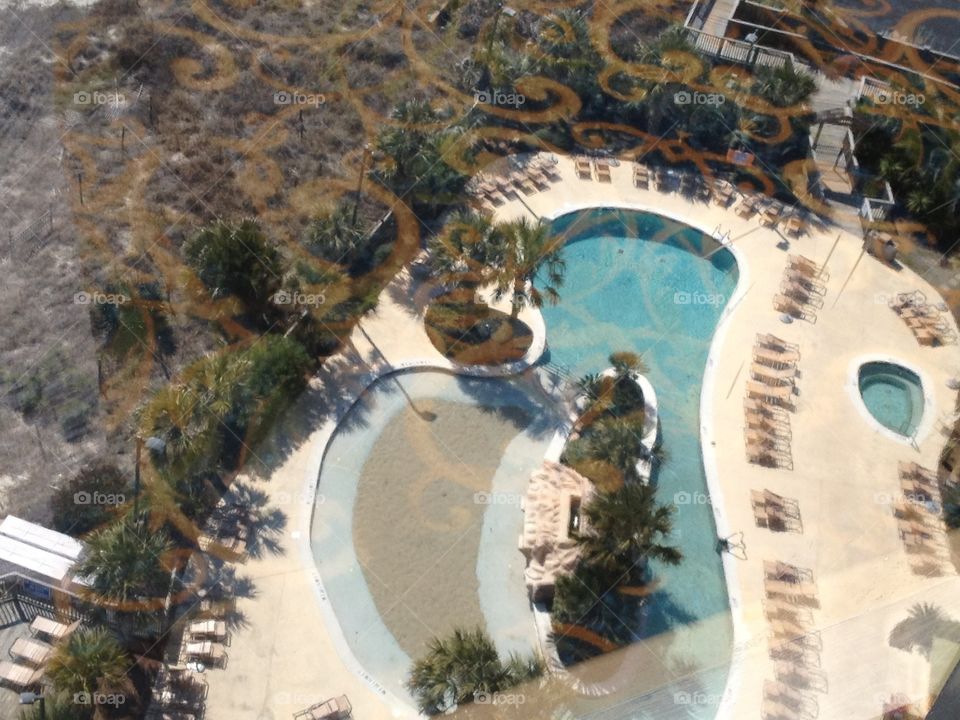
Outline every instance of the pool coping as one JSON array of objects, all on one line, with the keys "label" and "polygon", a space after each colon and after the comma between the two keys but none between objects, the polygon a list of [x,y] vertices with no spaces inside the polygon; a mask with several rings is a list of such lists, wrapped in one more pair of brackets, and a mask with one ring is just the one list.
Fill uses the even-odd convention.
[{"label": "pool coping", "polygon": [[347,402],[342,405],[335,414],[324,422],[314,449],[311,453],[303,483],[303,506],[300,513],[301,527],[306,528],[293,538],[300,552],[302,564],[312,574],[314,594],[322,617],[341,662],[375,693],[393,706],[393,715],[412,710],[420,716],[412,698],[401,698],[383,685],[365,669],[346,640],[343,628],[329,598],[312,551],[311,541],[315,502],[319,489],[320,472],[334,436],[342,421],[376,381],[400,373],[413,370],[431,370],[469,377],[503,378],[517,375],[534,366],[539,361],[546,349],[545,323],[538,309],[530,307],[527,322],[533,336],[531,344],[521,360],[495,366],[464,366],[440,356],[413,358],[387,364],[383,367],[353,376],[360,381],[360,387]]},{"label": "pool coping", "polygon": [[[883,353],[866,353],[852,358],[848,366],[848,374],[845,388],[859,414],[875,432],[888,439],[907,445],[916,449],[926,438],[934,427],[936,415],[936,400],[930,389],[933,384],[928,374],[921,368],[909,361]],[[899,366],[912,372],[920,379],[924,402],[923,412],[915,433],[910,436],[904,436],[882,425],[870,412],[863,401],[859,388],[859,374],[861,366],[875,362],[881,362]]]},{"label": "pool coping", "polygon": [[[717,359],[722,349],[732,315],[749,289],[749,266],[745,255],[721,231],[720,227],[708,230],[695,220],[642,203],[611,199],[601,203],[565,203],[542,217],[550,220],[579,211],[604,208],[632,210],[657,215],[690,227],[709,237],[731,252],[737,264],[738,273],[737,284],[718,321],[711,340],[701,387],[700,406],[700,437],[701,455],[716,528],[719,537],[728,537],[733,534],[725,512],[716,459],[713,449],[713,395],[716,382]],[[734,708],[744,671],[744,660],[738,657],[738,649],[747,650],[751,644],[744,618],[736,558],[728,553],[721,553],[733,631],[730,666],[725,687],[714,715],[714,720],[734,720]]]}]

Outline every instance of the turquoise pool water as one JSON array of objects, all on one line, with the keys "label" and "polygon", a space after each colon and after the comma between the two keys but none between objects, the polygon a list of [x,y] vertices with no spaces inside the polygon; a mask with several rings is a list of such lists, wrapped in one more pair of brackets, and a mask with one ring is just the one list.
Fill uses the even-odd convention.
[{"label": "turquoise pool water", "polygon": [[915,433],[923,415],[924,403],[922,384],[917,374],[901,366],[891,363],[878,361],[866,363],[859,370],[858,383],[861,396],[865,405],[876,420],[889,429],[908,437]]},{"label": "turquoise pool water", "polygon": [[[555,219],[552,229],[569,237],[564,253],[568,270],[558,306],[544,306],[549,361],[564,366],[576,376],[606,368],[610,352],[624,350],[642,353],[658,396],[663,446],[668,454],[656,479],[661,503],[677,502],[672,539],[686,556],[678,567],[653,567],[662,588],[653,596],[643,638],[659,638],[660,660],[678,679],[657,691],[621,704],[603,717],[658,718],[712,718],[725,683],[732,645],[732,628],[722,563],[716,551],[717,536],[702,462],[699,434],[699,406],[701,387],[711,340],[720,317],[737,284],[738,273],[733,254],[695,230],[654,215],[605,208],[575,213]],[[676,694],[704,701],[674,702]]]}]

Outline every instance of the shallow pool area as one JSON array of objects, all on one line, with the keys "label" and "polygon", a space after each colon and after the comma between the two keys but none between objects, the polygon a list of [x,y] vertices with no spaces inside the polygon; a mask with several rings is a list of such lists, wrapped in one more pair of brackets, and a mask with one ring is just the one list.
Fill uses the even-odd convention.
[{"label": "shallow pool area", "polygon": [[523,581],[524,559],[516,547],[524,519],[519,504],[531,472],[539,466],[561,418],[541,399],[535,386],[521,378],[510,380],[460,378],[440,371],[407,371],[377,380],[346,415],[329,445],[321,469],[318,496],[311,527],[311,548],[328,599],[348,646],[366,674],[398,697],[409,697],[403,685],[412,663],[433,636],[446,636],[455,626],[486,628],[503,655],[513,652],[528,656],[538,643]]},{"label": "shallow pool area", "polygon": [[858,372],[858,388],[863,402],[870,414],[884,427],[906,437],[912,437],[918,429],[924,410],[924,397],[922,383],[919,376],[914,372],[896,363],[881,361],[872,361],[862,365]]}]

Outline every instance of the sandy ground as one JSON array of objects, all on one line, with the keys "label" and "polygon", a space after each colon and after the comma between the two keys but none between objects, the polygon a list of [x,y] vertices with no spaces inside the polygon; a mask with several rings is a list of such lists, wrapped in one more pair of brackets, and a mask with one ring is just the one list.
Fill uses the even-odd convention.
[{"label": "sandy ground", "polygon": [[[475,501],[475,493],[488,493],[506,446],[531,419],[523,412],[512,408],[493,416],[483,408],[437,400],[417,400],[418,412],[437,416],[429,424],[408,407],[389,423],[370,451],[370,457],[362,471],[354,514],[354,543],[366,581],[384,621],[407,655],[419,658],[430,638],[446,636],[455,627],[484,626],[484,617],[480,609],[476,569],[481,527],[486,506]],[[465,446],[464,437],[473,439]]]},{"label": "sandy ground", "polygon": [[[76,16],[67,8],[8,7],[9,3],[0,2],[0,158],[0,293],[0,515],[9,512],[42,522],[49,522],[47,502],[50,484],[74,474],[85,461],[102,454],[106,442],[100,427],[95,339],[91,336],[89,306],[74,303],[74,294],[86,289],[76,230],[72,224],[60,142],[62,127],[53,102],[50,38],[55,26]],[[87,427],[75,434],[64,427],[64,414],[81,410],[88,418]],[[28,388],[39,388],[40,410],[23,414],[22,401],[32,391]]]}]

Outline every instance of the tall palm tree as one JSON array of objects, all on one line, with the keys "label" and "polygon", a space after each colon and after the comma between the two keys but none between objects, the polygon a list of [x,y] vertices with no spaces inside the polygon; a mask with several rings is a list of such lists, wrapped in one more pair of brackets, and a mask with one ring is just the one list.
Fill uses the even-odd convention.
[{"label": "tall palm tree", "polygon": [[66,695],[92,694],[106,690],[114,690],[127,685],[127,672],[131,666],[130,659],[112,634],[103,627],[80,629],[58,645],[47,667],[47,675],[52,680],[57,691]]},{"label": "tall palm tree", "polygon": [[98,604],[124,612],[134,614],[162,609],[170,586],[170,570],[168,566],[173,545],[164,529],[151,529],[145,519],[128,516],[121,521],[96,532],[87,539],[85,554],[75,567],[76,574],[87,579],[91,598]]},{"label": "tall palm tree", "polygon": [[603,568],[612,573],[618,572],[624,577],[622,585],[642,582],[647,560],[652,559],[675,566],[683,558],[680,550],[663,542],[672,530],[673,506],[657,505],[653,486],[637,483],[626,483],[616,491],[597,494],[583,509],[587,522],[587,530],[578,537],[583,550],[583,562]]},{"label": "tall palm tree", "polygon": [[481,629],[467,630],[458,627],[448,638],[434,638],[430,641],[426,655],[415,661],[406,685],[416,698],[421,713],[432,715],[442,713],[458,705],[472,702],[477,694],[499,692],[543,674],[543,664],[537,659],[524,659],[512,655],[506,664],[500,658],[493,642]]},{"label": "tall palm tree", "polygon": [[[511,298],[511,318],[515,320],[523,306],[541,308],[546,300],[554,304],[559,301],[559,289],[563,284],[566,265],[561,253],[564,240],[561,235],[551,235],[549,226],[540,221],[533,223],[525,218],[501,224],[498,229],[504,236],[504,253],[498,275],[495,295],[498,299],[509,294]],[[542,292],[535,284],[544,282]],[[541,279],[537,277],[542,271],[545,276]]]}]

